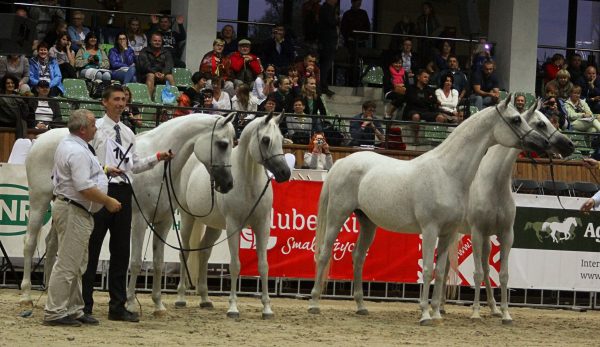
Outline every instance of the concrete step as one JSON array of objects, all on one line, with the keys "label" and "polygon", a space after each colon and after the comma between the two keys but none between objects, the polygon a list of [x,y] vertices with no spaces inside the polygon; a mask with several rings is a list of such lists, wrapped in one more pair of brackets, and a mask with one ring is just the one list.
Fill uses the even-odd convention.
[{"label": "concrete step", "polygon": [[382,88],[372,87],[366,87],[362,86],[358,87],[331,86],[330,86],[330,89],[336,93],[336,96],[359,96],[366,100],[367,99],[382,99]]}]

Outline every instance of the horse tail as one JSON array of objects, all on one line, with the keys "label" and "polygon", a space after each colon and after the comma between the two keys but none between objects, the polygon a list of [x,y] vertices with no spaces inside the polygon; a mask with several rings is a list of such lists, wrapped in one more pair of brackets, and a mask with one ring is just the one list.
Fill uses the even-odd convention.
[{"label": "horse tail", "polygon": [[[320,195],[319,202],[317,220],[317,226],[315,234],[315,273],[318,273],[318,260],[322,251],[322,248],[327,228],[329,193],[329,181],[326,179],[323,184]],[[321,292],[325,287],[330,268],[331,259],[329,259],[322,273],[322,282]]]},{"label": "horse tail", "polygon": [[[459,272],[458,267],[458,250],[462,249],[463,245],[461,234],[456,233],[450,243],[448,251],[448,264],[445,266],[449,267],[447,271],[448,276],[443,281],[447,281],[446,290],[446,298],[453,299],[457,297],[458,291],[458,285],[452,285],[455,284],[460,284],[460,278],[458,275]],[[452,270],[451,272],[448,270]]]}]

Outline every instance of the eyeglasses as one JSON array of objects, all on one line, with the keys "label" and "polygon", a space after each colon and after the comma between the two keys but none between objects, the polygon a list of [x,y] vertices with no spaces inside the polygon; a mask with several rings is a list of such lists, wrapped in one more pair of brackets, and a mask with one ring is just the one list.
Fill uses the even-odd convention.
[{"label": "eyeglasses", "polygon": [[127,40],[127,38],[118,38],[118,40]]}]

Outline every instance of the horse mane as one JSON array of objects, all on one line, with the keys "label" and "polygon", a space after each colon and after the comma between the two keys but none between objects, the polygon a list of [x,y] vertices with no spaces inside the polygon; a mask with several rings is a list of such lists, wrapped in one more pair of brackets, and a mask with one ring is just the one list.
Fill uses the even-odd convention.
[{"label": "horse mane", "polygon": [[215,121],[217,119],[222,117],[221,115],[217,115],[200,113],[192,113],[184,116],[173,118],[163,123],[149,131],[142,133],[146,136],[152,136],[158,132],[159,127],[161,132],[165,129],[170,128],[179,129],[189,123],[192,123],[200,121],[209,120]]}]

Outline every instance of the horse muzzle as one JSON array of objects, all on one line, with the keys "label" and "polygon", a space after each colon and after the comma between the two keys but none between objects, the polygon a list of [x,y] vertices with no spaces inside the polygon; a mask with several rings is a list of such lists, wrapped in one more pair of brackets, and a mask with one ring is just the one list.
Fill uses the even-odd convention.
[{"label": "horse muzzle", "polygon": [[556,141],[551,141],[551,151],[555,153],[559,153],[563,158],[570,156],[575,150],[575,146],[572,141],[568,139],[563,137],[563,138],[558,137],[557,136]]},{"label": "horse muzzle", "polygon": [[547,152],[550,148],[550,144],[547,139],[535,132],[531,132],[524,137],[522,143],[523,141],[523,149],[528,151],[541,152]]},{"label": "horse muzzle", "polygon": [[264,162],[265,166],[273,175],[276,181],[279,183],[285,182],[289,180],[291,176],[291,171],[287,163],[283,158],[283,156],[274,157],[269,159]]},{"label": "horse muzzle", "polygon": [[233,178],[231,172],[231,167],[227,166],[212,167],[212,176],[215,182],[215,190],[220,193],[225,194],[229,192],[233,187]]}]

